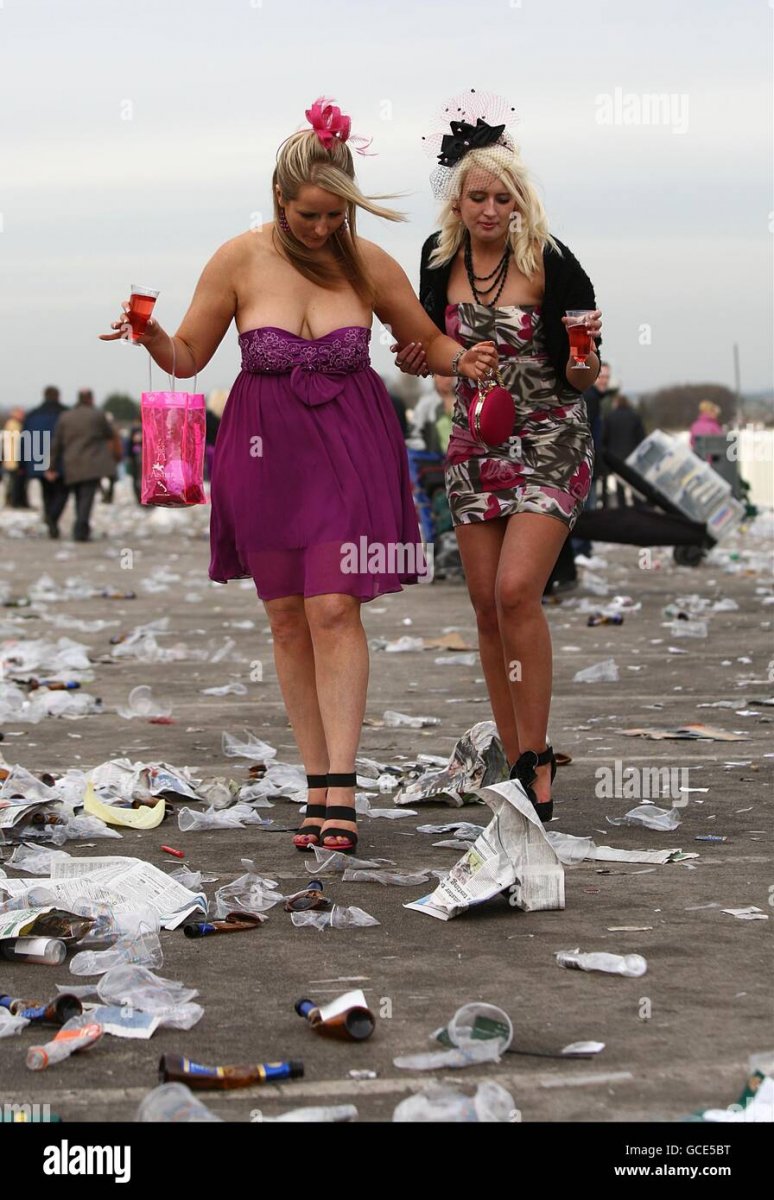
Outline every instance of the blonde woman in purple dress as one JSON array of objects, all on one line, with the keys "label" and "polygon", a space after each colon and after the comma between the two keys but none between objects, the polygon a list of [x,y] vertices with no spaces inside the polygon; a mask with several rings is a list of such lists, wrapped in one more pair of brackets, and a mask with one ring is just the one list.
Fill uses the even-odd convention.
[{"label": "blonde woman in purple dress", "polygon": [[[403,270],[387,253],[355,232],[358,208],[392,221],[404,217],[363,194],[356,183],[349,120],[336,106],[321,98],[306,113],[310,126],[290,136],[279,148],[273,179],[274,220],[225,242],[205,267],[188,310],[173,338],[153,319],[140,340],[161,368],[186,379],[205,368],[235,319],[242,353],[242,369],[230,392],[218,433],[213,465],[210,578],[219,581],[251,576],[269,617],[279,685],[308,778],[307,816],[293,843],[304,851],[319,843],[332,850],[353,851],[357,842],[354,802],[355,760],[365,708],[369,662],[360,604],[418,581],[426,572],[399,422],[383,383],[371,367],[368,349],[374,313],[402,344],[421,340],[433,371],[479,379],[497,363],[491,340],[464,349],[436,328],[419,303]],[[114,339],[126,334],[126,313],[114,325]]]}]

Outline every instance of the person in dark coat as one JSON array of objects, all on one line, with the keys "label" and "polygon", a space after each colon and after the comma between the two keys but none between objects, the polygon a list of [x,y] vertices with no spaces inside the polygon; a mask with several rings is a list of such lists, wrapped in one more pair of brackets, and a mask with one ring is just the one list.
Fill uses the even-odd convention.
[{"label": "person in dark coat", "polygon": [[115,431],[104,412],[94,408],[93,393],[87,389],[81,389],[76,406],[62,414],[57,423],[51,451],[51,463],[58,463],[61,455],[61,472],[53,468],[45,474],[48,479],[63,477],[65,485],[74,493],[76,508],[73,536],[75,542],[91,541],[90,519],[93,503],[102,478],[115,476],[117,468],[113,450]]},{"label": "person in dark coat", "polygon": [[[601,443],[603,455],[608,453],[624,461],[644,439],[646,435],[640,415],[631,407],[627,397],[619,393],[614,397],[612,409],[603,419],[602,424]],[[617,507],[626,507],[626,496],[623,482],[617,478],[616,483]]]},{"label": "person in dark coat", "polygon": [[[41,487],[44,520],[48,528],[49,535],[53,540],[59,537],[59,521],[68,499],[68,490],[61,476],[61,464],[57,465],[51,458],[50,451],[57,423],[62,414],[69,410],[61,403],[59,389],[54,386],[44,388],[42,404],[26,413],[23,430],[30,433],[33,439],[39,440],[48,453],[34,459],[27,464],[28,477],[39,480]],[[48,479],[46,472],[50,466],[59,472],[56,478]]]}]

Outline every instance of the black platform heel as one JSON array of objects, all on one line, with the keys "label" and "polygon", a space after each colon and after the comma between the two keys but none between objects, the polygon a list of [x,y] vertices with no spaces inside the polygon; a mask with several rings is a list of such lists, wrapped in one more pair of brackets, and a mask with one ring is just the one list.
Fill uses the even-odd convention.
[{"label": "black platform heel", "polygon": [[536,768],[551,763],[551,779],[553,783],[556,772],[556,760],[552,745],[548,743],[545,750],[540,753],[529,750],[522,753],[517,761],[510,770],[509,778],[514,779],[521,783],[537,814],[542,823],[546,824],[553,818],[553,800],[542,803],[538,802],[532,786],[537,777]]},{"label": "black platform heel", "polygon": [[[306,833],[302,830],[294,836],[293,843],[296,849],[303,852],[307,851],[320,844],[320,833],[322,826],[315,828],[310,828]],[[306,804],[305,820],[309,818],[325,820],[328,810],[325,804]],[[308,789],[328,788],[328,777],[325,773],[318,775],[306,775]]]},{"label": "black platform heel", "polygon": [[[326,850],[339,851],[345,854],[355,852],[359,835],[351,830],[334,826],[326,830],[322,838],[322,845]],[[356,787],[356,772],[350,773],[329,773],[327,777],[327,788],[343,788]],[[356,821],[356,812],[354,804],[350,806],[341,805],[335,806],[328,806],[326,811],[327,817],[342,820]],[[348,844],[328,845],[328,838],[344,838],[348,839]]]}]

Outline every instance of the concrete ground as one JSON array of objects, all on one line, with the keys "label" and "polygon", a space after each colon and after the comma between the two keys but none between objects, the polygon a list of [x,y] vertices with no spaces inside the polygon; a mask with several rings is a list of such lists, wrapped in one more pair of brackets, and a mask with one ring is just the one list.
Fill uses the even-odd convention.
[{"label": "concrete ground", "polygon": [[[633,547],[596,546],[607,564],[591,572],[643,605],[619,627],[589,628],[577,609],[584,587],[548,610],[555,650],[554,745],[574,758],[555,779],[555,829],[624,848],[682,847],[700,857],[664,866],[586,863],[566,870],[566,911],[521,913],[498,900],[445,924],[402,907],[432,888],[329,881],[325,890],[338,902],[358,905],[379,919],[379,927],[345,931],[296,930],[277,908],[257,932],[190,942],[178,931],[162,933],[164,975],[198,988],[205,1016],[190,1032],[160,1029],[149,1042],[106,1039],[91,1052],[34,1077],[24,1067],[25,1048],[37,1038],[29,1029],[1,1045],[2,1102],[47,1102],[67,1121],[131,1120],[140,1100],[155,1083],[159,1054],[177,1051],[209,1065],[303,1057],[306,1077],[286,1085],[201,1095],[215,1112],[234,1122],[307,1104],[355,1103],[362,1120],[389,1119],[397,1102],[436,1078],[464,1087],[492,1078],[508,1088],[525,1121],[675,1121],[697,1108],[728,1105],[740,1094],[750,1054],[771,1049],[771,920],[741,920],[721,911],[754,905],[771,915],[771,722],[774,710],[755,703],[772,695],[772,574],[764,540],[748,533],[697,569],[675,567],[669,550],[655,551],[648,570]],[[184,765],[203,777],[247,778],[247,761],[222,756],[221,735],[250,729],[277,748],[279,760],[298,762],[276,681],[265,617],[250,582],[219,586],[208,582],[207,509],[180,513],[152,512],[135,507],[123,483],[114,506],[98,505],[95,526],[110,535],[82,545],[49,541],[34,515],[0,514],[0,586],[19,596],[45,572],[60,586],[71,577],[138,593],[136,600],[76,599],[25,609],[0,608],[0,644],[15,636],[68,636],[88,646],[105,712],[76,721],[49,719],[38,725],[4,723],[4,758],[36,772],[91,766],[117,755]],[[391,654],[373,651],[367,717],[379,718],[386,708],[441,717],[442,725],[419,732],[364,726],[360,752],[388,763],[423,753],[446,755],[467,727],[490,716],[479,666],[436,665],[434,651]],[[207,894],[241,874],[244,855],[289,892],[309,877],[289,834],[257,830],[181,834],[174,815],[155,831],[126,834],[122,842],[67,843],[73,854],[127,853],[171,869],[163,842],[184,849],[187,865],[218,875]],[[394,1056],[433,1048],[427,1036],[463,1003],[478,999],[502,1006],[514,1021],[514,1044],[500,1065],[429,1075],[394,1068]],[[598,795],[598,768],[688,767],[690,787],[680,829],[671,834],[608,826],[605,817],[624,814],[637,800]],[[476,640],[465,586],[436,582],[363,606],[368,637],[435,636],[451,627]],[[388,857],[404,868],[450,867],[461,852],[435,848],[415,825],[457,818],[485,823],[488,809],[432,804],[415,819],[361,821],[361,855]],[[292,1004],[301,995],[327,999],[360,985],[380,1018],[373,1039],[356,1046],[319,1039],[296,1015]],[[166,615],[172,620],[160,643],[216,650],[232,637],[234,650],[224,661],[148,665],[109,659],[111,633]],[[736,601],[739,609],[711,614],[708,638],[677,638],[664,626],[663,606],[692,592]],[[574,948],[645,955],[649,972],[633,980],[560,969],[553,954]],[[623,736],[623,728],[697,722],[745,733],[744,743],[651,741]],[[0,992],[42,998],[73,978],[67,970],[2,963]],[[175,725],[126,721],[114,712],[139,682],[171,700]],[[575,684],[574,672],[613,655],[621,671],[617,683]],[[550,1056],[571,1042],[591,1039],[606,1043],[595,1058],[562,1061]],[[115,624],[94,634],[45,622],[61,613],[76,621],[104,618]],[[237,679],[248,684],[247,696],[205,697],[200,689]],[[281,824],[297,820],[298,807],[283,799],[268,814]],[[148,591],[143,582],[157,569],[171,573],[166,590]],[[352,1068],[373,1068],[376,1080],[351,1081]],[[263,682],[250,682],[255,659],[263,665]],[[735,707],[699,708],[724,699]],[[724,842],[696,841],[711,832]]]}]

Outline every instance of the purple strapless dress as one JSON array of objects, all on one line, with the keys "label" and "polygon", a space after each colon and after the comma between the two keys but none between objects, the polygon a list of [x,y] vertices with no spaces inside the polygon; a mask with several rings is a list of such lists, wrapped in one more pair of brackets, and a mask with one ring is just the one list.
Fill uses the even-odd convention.
[{"label": "purple strapless dress", "polygon": [[262,601],[292,595],[351,594],[364,601],[419,581],[426,571],[421,560],[421,537],[411,491],[406,450],[398,419],[384,384],[369,364],[369,329],[356,326],[339,328],[313,341],[274,327],[261,327],[239,335],[243,367],[231,390],[218,432],[212,468],[209,578],[219,582],[252,577]]}]

